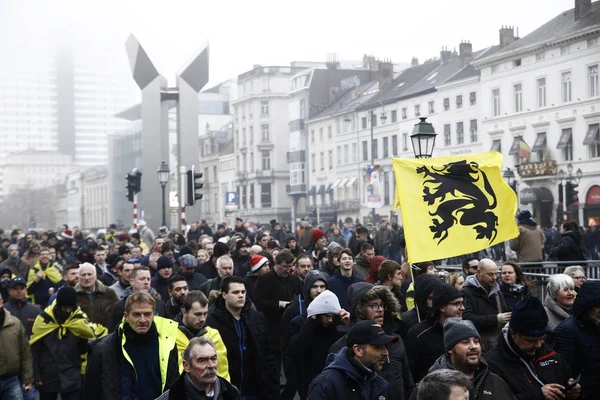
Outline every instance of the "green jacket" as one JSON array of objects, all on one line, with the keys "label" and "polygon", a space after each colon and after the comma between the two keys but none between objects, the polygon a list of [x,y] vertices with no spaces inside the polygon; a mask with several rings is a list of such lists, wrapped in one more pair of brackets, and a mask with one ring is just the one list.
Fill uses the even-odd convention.
[{"label": "green jacket", "polygon": [[26,337],[24,328],[21,322],[8,311],[4,309],[0,309],[5,315],[4,322],[0,330],[0,376],[7,377],[18,375],[21,379],[23,384],[29,384],[33,383],[33,373],[32,356],[28,339]]}]

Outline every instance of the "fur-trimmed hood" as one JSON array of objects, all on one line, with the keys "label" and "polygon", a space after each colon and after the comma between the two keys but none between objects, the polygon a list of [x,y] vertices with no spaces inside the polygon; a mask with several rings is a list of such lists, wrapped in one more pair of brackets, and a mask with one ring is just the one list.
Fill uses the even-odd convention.
[{"label": "fur-trimmed hood", "polygon": [[389,320],[396,319],[400,310],[400,306],[399,302],[390,290],[386,286],[380,285],[375,286],[369,283],[363,282],[359,282],[350,286],[348,290],[348,297],[351,308],[351,323],[354,324],[357,320],[366,320],[366,304],[371,301],[377,298],[381,298],[385,307],[384,325]]}]

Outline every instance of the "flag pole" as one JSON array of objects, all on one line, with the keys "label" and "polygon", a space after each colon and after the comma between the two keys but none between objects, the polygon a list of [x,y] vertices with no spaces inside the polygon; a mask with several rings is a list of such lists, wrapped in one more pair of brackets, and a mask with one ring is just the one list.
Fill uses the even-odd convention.
[{"label": "flag pole", "polygon": [[418,322],[420,323],[421,321],[419,309],[418,304],[416,300],[415,277],[414,279],[413,268],[414,265],[411,263],[409,263],[410,266],[411,280],[412,278],[413,288],[415,291],[415,300],[414,304],[417,314]]}]

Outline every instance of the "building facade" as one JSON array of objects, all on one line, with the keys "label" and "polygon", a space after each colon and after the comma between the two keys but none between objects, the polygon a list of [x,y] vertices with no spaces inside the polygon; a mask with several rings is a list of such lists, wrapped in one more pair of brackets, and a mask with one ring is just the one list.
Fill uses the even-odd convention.
[{"label": "building facade", "polygon": [[[516,172],[516,186],[521,208],[530,209],[537,221],[544,226],[555,225],[567,218],[578,221],[580,225],[600,224],[599,194],[600,190],[600,90],[598,72],[600,61],[600,2],[575,0],[576,7],[563,13],[521,39],[508,42],[500,52],[476,61],[475,66],[481,70],[482,116],[484,148],[499,151],[505,156],[505,166]],[[578,197],[563,200],[567,183],[577,185]],[[503,36],[514,36],[510,28],[504,28],[509,31]],[[564,173],[564,179],[559,178],[560,171]],[[576,171],[581,171],[579,179]]]},{"label": "building facade", "polygon": [[82,226],[88,229],[95,229],[106,228],[109,226],[108,213],[108,171],[106,167],[94,167],[85,169],[82,173],[83,207],[83,217]]}]

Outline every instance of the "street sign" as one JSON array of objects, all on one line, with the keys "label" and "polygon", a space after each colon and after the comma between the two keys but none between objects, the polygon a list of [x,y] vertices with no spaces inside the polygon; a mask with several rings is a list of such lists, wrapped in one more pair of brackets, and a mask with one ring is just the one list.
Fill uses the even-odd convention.
[{"label": "street sign", "polygon": [[180,207],[179,206],[178,197],[178,193],[175,191],[170,191],[169,194],[169,207],[174,208]]},{"label": "street sign", "polygon": [[237,192],[226,192],[225,197],[225,208],[229,210],[237,210],[238,208],[238,203]]}]

